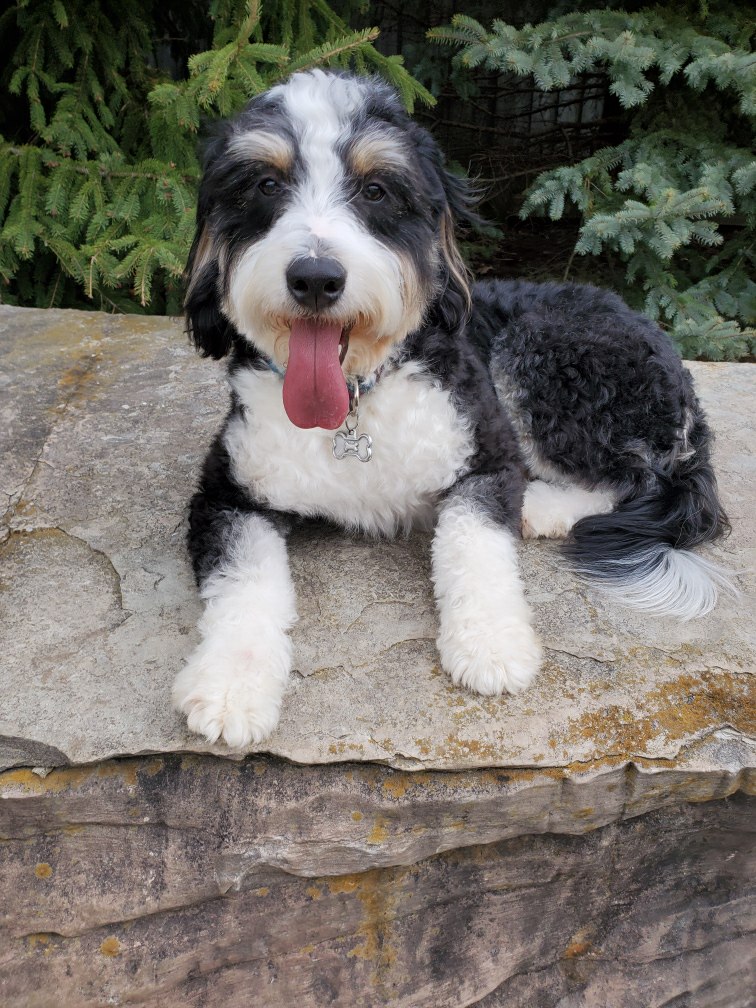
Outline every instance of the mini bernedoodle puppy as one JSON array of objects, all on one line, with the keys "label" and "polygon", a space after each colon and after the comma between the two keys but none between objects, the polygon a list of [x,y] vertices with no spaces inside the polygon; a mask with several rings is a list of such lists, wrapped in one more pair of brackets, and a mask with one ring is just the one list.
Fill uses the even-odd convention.
[{"label": "mini bernedoodle puppy", "polygon": [[711,610],[727,578],[713,564],[689,551],[728,530],[710,463],[711,436],[687,373],[665,333],[610,292],[574,284],[488,281],[471,285],[455,244],[455,222],[471,218],[465,184],[447,172],[435,140],[407,116],[396,94],[382,81],[314,70],[299,74],[252,101],[238,117],[223,124],[207,148],[185,303],[189,332],[201,353],[217,359],[230,354],[231,410],[206,459],[198,491],[191,502],[189,546],[205,609],[199,625],[202,641],[175,681],[174,701],[193,731],[236,747],[259,742],[275,728],[292,663],[289,631],[296,619],[295,593],[287,561],[286,531],[297,516],[317,516],[368,534],[389,535],[433,521],[432,574],[439,619],[438,648],[442,665],[454,683],[487,696],[523,690],[539,670],[541,652],[517,568],[517,537],[567,537],[565,552],[572,569],[634,605],[688,619]]}]

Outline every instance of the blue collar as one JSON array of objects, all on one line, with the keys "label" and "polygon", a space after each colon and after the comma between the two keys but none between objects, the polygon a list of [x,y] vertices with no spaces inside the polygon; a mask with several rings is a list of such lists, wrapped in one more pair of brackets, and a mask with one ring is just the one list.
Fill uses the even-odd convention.
[{"label": "blue collar", "polygon": [[[360,396],[370,391],[374,388],[382,374],[384,369],[383,366],[369,376],[362,378],[358,378],[357,385]],[[285,375],[285,369],[281,367],[275,362],[267,357],[262,357],[268,368],[279,377],[283,379]],[[354,377],[350,376],[346,378],[347,386],[354,386]]]}]

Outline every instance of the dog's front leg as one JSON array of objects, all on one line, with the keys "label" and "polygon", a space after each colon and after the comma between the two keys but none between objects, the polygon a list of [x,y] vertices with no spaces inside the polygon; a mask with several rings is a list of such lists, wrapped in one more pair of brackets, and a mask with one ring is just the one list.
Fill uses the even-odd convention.
[{"label": "dog's front leg", "polygon": [[452,491],[441,506],[432,547],[432,572],[440,626],[437,643],[443,668],[455,683],[485,695],[519,692],[528,686],[540,666],[541,649],[531,625],[531,612],[525,598],[517,566],[516,539],[512,529],[514,519],[499,507],[492,507],[486,502],[497,490],[495,476],[478,478],[466,489],[464,482]]},{"label": "dog's front leg", "polygon": [[289,569],[285,539],[270,519],[260,513],[211,508],[201,494],[193,502],[193,517],[201,535],[192,529],[191,544],[205,611],[198,624],[202,641],[174,682],[173,697],[175,707],[186,715],[189,728],[213,742],[222,737],[228,745],[237,748],[266,738],[276,726],[291,667],[291,642],[287,634],[296,619],[295,594]]}]

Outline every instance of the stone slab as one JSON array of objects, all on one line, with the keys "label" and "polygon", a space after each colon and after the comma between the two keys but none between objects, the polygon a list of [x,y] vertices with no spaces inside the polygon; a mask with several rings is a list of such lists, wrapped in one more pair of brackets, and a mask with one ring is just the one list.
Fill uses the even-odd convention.
[{"label": "stone slab", "polygon": [[61,768],[42,777],[25,768],[0,774],[0,873],[9,897],[0,902],[0,1002],[4,1008],[85,1008],[132,1004],[155,1008],[288,1008],[293,1005],[342,1008],[609,1008],[750,1008],[756,976],[752,933],[756,929],[754,801],[742,795],[718,801],[724,782],[670,770],[663,781],[645,770],[614,769],[606,804],[589,774],[579,781],[558,772],[493,770],[402,772],[362,763],[306,767],[259,755],[238,763],[207,756],[175,755],[113,761],[92,767]]},{"label": "stone slab", "polygon": [[[86,763],[121,755],[204,751],[239,758],[222,745],[210,746],[188,732],[168,704],[172,678],[197,641],[195,623],[200,612],[184,550],[185,511],[204,452],[227,407],[222,367],[195,358],[177,324],[167,319],[0,307],[0,489],[7,498],[0,572],[2,703],[0,714],[0,767]],[[521,543],[521,566],[547,657],[537,683],[522,696],[485,699],[454,688],[438,668],[426,535],[391,543],[358,541],[323,525],[297,531],[290,548],[302,615],[294,635],[296,669],[277,731],[260,749],[300,763],[371,761],[412,770],[505,767],[563,768],[572,773],[627,764],[726,775],[732,784],[754,760],[754,472],[753,427],[756,366],[696,363],[690,367],[718,437],[715,457],[734,534],[706,554],[738,571],[744,594],[694,623],[678,623],[620,609],[567,574],[554,543]]]}]

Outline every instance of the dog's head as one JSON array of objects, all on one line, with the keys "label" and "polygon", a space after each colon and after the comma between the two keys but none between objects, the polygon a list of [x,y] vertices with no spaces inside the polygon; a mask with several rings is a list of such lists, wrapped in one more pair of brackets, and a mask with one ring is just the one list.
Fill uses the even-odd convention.
[{"label": "dog's head", "polygon": [[445,170],[443,158],[433,138],[406,115],[396,94],[382,81],[314,70],[299,74],[252,101],[236,119],[224,123],[208,147],[200,191],[196,234],[187,265],[188,285],[185,306],[190,333],[201,352],[218,359],[228,352],[238,334],[285,371],[284,402],[289,417],[299,426],[339,427],[348,409],[346,375],[371,375],[394,348],[434,313],[439,323],[453,329],[463,324],[469,301],[467,275],[454,241],[454,219],[470,215],[466,186]]}]

